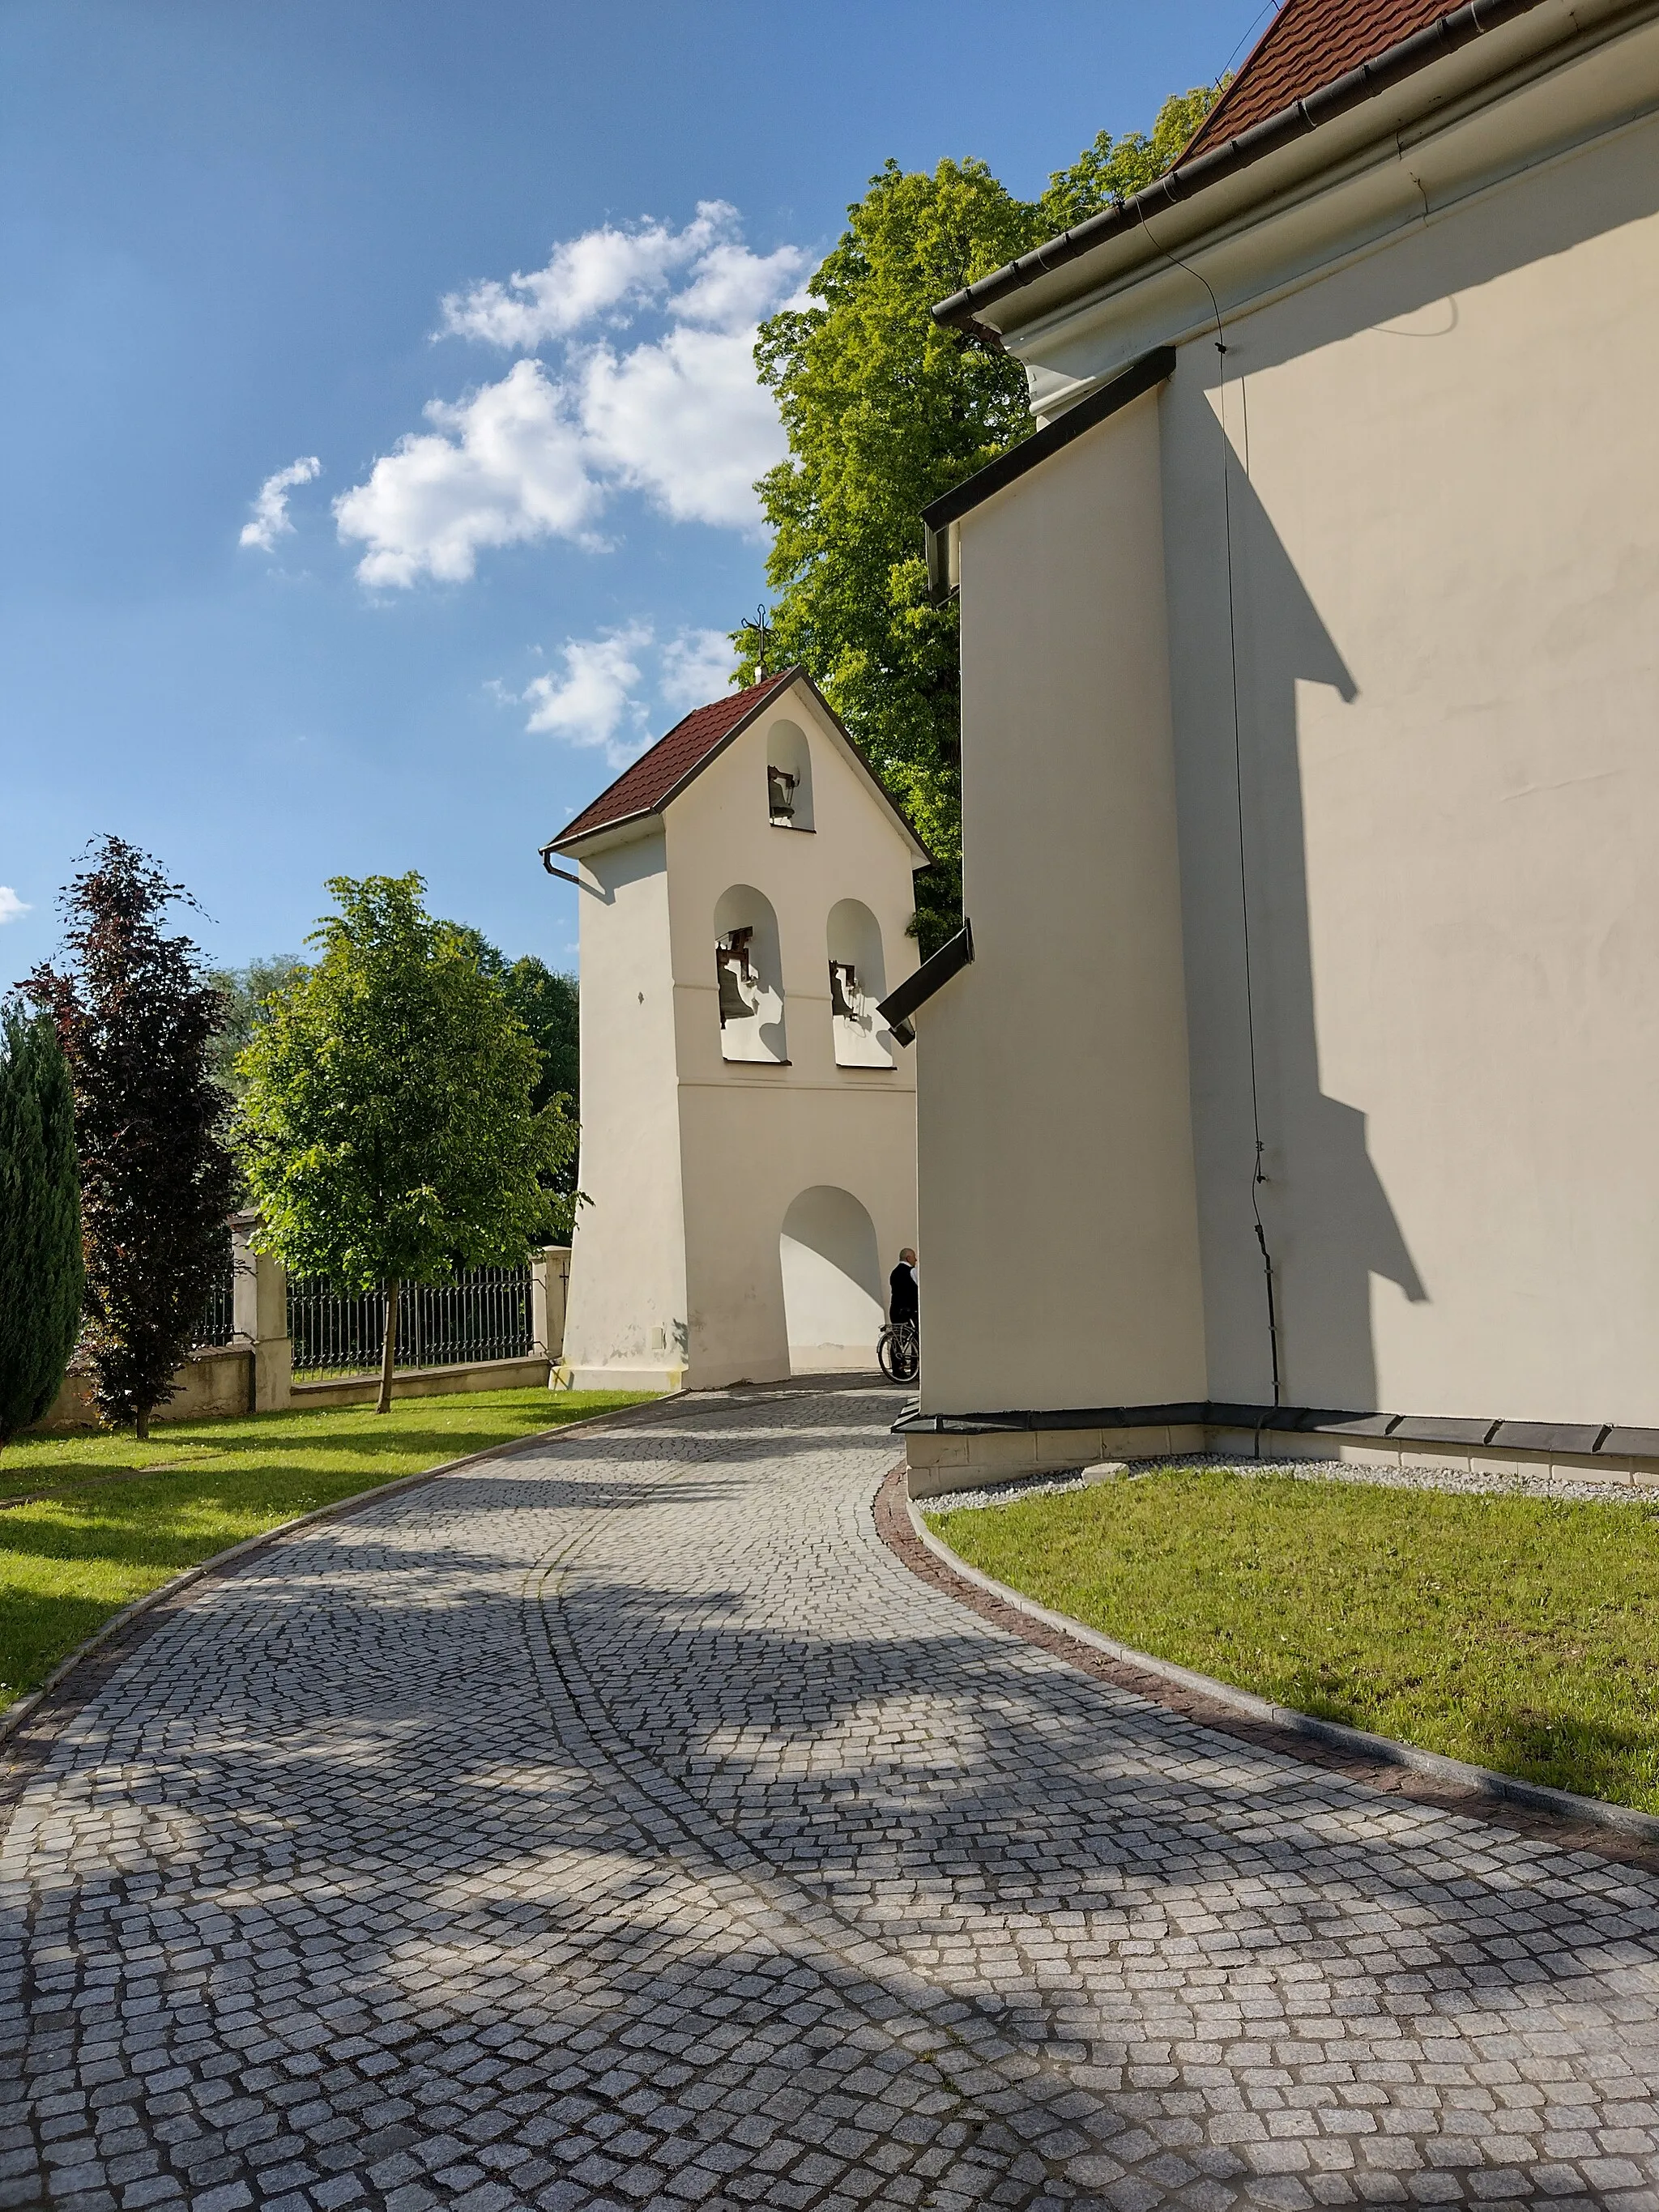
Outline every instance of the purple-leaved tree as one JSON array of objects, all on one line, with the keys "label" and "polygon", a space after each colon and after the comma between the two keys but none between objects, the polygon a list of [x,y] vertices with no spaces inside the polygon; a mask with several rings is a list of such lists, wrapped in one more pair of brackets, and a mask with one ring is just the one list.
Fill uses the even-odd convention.
[{"label": "purple-leaved tree", "polygon": [[224,1224],[239,1193],[236,1170],[219,1133],[230,1101],[209,1073],[210,1048],[224,1007],[195,945],[162,928],[170,905],[196,903],[143,852],[112,835],[88,849],[88,863],[62,895],[66,957],[61,969],[45,963],[26,980],[25,992],[53,1018],[72,1077],[86,1266],[84,1352],[94,1374],[98,1407],[108,1422],[131,1421],[143,1439],[152,1413],[173,1395],[173,1376],[195,1341],[223,1255]]}]

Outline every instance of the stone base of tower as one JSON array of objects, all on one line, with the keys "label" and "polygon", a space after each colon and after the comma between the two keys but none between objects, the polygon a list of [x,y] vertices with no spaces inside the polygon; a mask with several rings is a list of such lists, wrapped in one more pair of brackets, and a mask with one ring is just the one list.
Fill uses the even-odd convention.
[{"label": "stone base of tower", "polygon": [[551,1387],[557,1390],[634,1392],[659,1395],[678,1393],[687,1387],[687,1369],[683,1364],[672,1366],[572,1366],[561,1364],[550,1377]]}]

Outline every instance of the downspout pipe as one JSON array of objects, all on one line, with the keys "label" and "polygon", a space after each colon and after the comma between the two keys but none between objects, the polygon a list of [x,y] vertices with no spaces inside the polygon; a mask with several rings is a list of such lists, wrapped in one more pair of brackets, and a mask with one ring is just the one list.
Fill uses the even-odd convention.
[{"label": "downspout pipe", "polygon": [[539,849],[543,866],[548,874],[580,888],[585,888],[582,879],[579,875],[554,865],[551,855],[555,847],[550,843]]},{"label": "downspout pipe", "polygon": [[878,1004],[877,1012],[897,1043],[907,1046],[915,1040],[914,1013],[975,957],[971,922],[965,919],[962,928],[918,967],[914,974]]},{"label": "downspout pipe", "polygon": [[978,313],[1109,241],[1172,210],[1391,88],[1476,40],[1533,11],[1544,0],[1469,0],[1463,5],[1213,149],[1178,165],[1143,191],[1089,218],[1002,268],[935,304],[930,312],[937,324],[961,328],[993,346],[1001,344],[1000,333],[978,320]]}]

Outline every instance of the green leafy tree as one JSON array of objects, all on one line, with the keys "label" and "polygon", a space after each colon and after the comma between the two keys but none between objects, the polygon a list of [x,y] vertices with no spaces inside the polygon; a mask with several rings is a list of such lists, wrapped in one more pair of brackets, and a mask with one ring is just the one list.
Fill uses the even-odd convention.
[{"label": "green leafy tree", "polygon": [[0,1446],[46,1414],[58,1394],[80,1331],[84,1280],[79,1185],[70,1071],[54,1026],[46,1015],[31,1015],[15,1000],[0,1006]]},{"label": "green leafy tree", "polygon": [[232,1097],[240,1096],[241,1083],[236,1064],[265,1013],[268,999],[305,971],[306,963],[295,954],[278,954],[253,960],[242,967],[213,971],[210,979],[220,994],[223,1006],[223,1017],[211,1044],[210,1061],[213,1076]]},{"label": "green leafy tree", "polygon": [[224,1258],[225,1219],[236,1199],[235,1167],[219,1135],[228,1100],[210,1074],[210,1052],[222,1006],[194,943],[161,927],[169,906],[196,903],[142,851],[111,836],[63,896],[68,965],[37,969],[23,988],[52,1017],[71,1073],[81,1183],[86,1273],[84,1340],[100,1412],[111,1422],[132,1419],[142,1439],[155,1410],[174,1395],[173,1376],[192,1346]]},{"label": "green leafy tree", "polygon": [[1152,184],[1173,165],[1231,81],[1230,76],[1216,85],[1200,87],[1168,97],[1161,107],[1150,135],[1132,131],[1115,140],[1103,130],[1069,167],[1054,173],[1035,208],[1038,240],[1054,237],[1117,201],[1128,198]]},{"label": "green leafy tree", "polygon": [[[511,962],[476,928],[458,924],[458,933],[473,950],[480,968],[500,983],[509,1005],[541,1054],[541,1066],[532,1096],[536,1110],[556,1104],[580,1131],[580,1034],[578,981],[574,976],[548,969],[538,957],[528,954]],[[575,1144],[548,1182],[563,1235],[571,1233],[576,1208],[587,1202],[577,1188],[578,1151]]]},{"label": "green leafy tree", "polygon": [[[776,395],[791,453],[758,485],[773,538],[767,574],[775,598],[765,648],[769,667],[799,661],[813,675],[938,859],[918,882],[917,934],[928,951],[960,924],[959,684],[957,607],[929,605],[919,517],[923,507],[1031,431],[1024,375],[1014,359],[933,323],[930,306],[1162,172],[1218,95],[1203,88],[1166,101],[1150,137],[1100,137],[1033,203],[1016,198],[978,161],[942,161],[932,173],[905,172],[890,160],[848,214],[848,228],[808,284],[809,307],[785,309],[762,325],[755,355],[761,379]],[[762,640],[753,625],[733,633],[744,681],[753,678]]]},{"label": "green leafy tree", "polygon": [[239,1064],[244,1087],[234,1124],[251,1201],[263,1217],[258,1240],[295,1273],[325,1275],[350,1290],[383,1291],[386,1310],[378,1411],[389,1411],[401,1285],[444,1281],[457,1264],[519,1264],[561,1227],[547,1186],[575,1149],[575,1128],[556,1103],[535,1111],[532,1101],[540,1057],[498,980],[483,970],[466,933],[426,913],[419,875],[331,879],[327,886],[338,908],[312,935],[317,962],[273,996]]},{"label": "green leafy tree", "polygon": [[523,956],[506,968],[501,980],[509,1004],[540,1051],[544,1059],[534,1098],[538,1107],[562,1097],[574,1114],[580,1110],[580,1026],[578,981],[574,976],[549,969],[538,957]]},{"label": "green leafy tree", "polygon": [[471,948],[481,969],[501,984],[508,1003],[541,1053],[542,1063],[532,1097],[538,1110],[559,1097],[575,1112],[580,1104],[580,1047],[579,989],[576,976],[549,969],[538,957],[529,954],[511,961],[480,932],[468,925],[454,925],[459,937]]}]

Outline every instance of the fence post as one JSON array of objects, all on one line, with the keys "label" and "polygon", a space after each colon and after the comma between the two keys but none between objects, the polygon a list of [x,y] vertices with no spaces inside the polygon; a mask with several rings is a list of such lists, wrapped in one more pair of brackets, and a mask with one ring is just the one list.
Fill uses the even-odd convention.
[{"label": "fence post", "polygon": [[249,1411],[280,1410],[290,1405],[292,1382],[292,1350],[289,1334],[286,1270],[274,1256],[253,1252],[249,1241],[260,1219],[257,1212],[241,1212],[231,1218],[234,1264],[234,1320],[236,1341],[251,1348]]},{"label": "fence post", "polygon": [[546,1356],[551,1366],[556,1365],[562,1355],[571,1248],[552,1246],[534,1254],[531,1264],[532,1355],[538,1358]]}]

